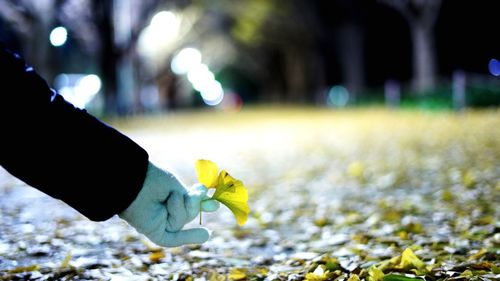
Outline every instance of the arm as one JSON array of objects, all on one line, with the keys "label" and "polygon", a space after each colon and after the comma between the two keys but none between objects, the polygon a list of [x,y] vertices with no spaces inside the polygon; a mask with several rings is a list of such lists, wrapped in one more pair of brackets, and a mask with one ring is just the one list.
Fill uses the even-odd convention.
[{"label": "arm", "polygon": [[0,127],[2,143],[0,147],[0,164],[9,172],[23,181],[51,196],[62,200],[92,220],[105,220],[125,209],[137,195],[144,181],[148,164],[148,153],[121,133],[101,122],[83,110],[77,109],[48,87],[45,81],[30,67],[26,66],[22,59],[3,49],[0,54]]},{"label": "arm", "polygon": [[145,150],[121,133],[100,121],[83,110],[77,109],[52,90],[40,76],[19,57],[2,49],[0,53],[0,130],[1,134],[0,163],[6,170],[23,181],[51,196],[62,200],[91,220],[105,220],[117,214],[157,244],[167,246],[177,246],[188,243],[202,243],[208,239],[208,230],[200,228],[187,230],[181,230],[183,226],[194,218],[201,208],[206,211],[215,211],[219,205],[210,200],[205,201],[206,188],[199,186],[188,192],[180,182],[171,174],[158,168],[148,161],[148,155]]}]

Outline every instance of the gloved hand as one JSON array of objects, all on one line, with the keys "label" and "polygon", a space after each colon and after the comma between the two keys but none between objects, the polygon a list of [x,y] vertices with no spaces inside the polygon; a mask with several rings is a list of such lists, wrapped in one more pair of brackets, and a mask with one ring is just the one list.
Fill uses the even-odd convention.
[{"label": "gloved hand", "polygon": [[186,244],[200,244],[208,240],[209,236],[207,229],[203,228],[195,228],[182,230],[183,226],[192,220],[200,213],[200,209],[206,212],[211,212],[216,211],[219,207],[219,202],[210,199],[206,196],[207,188],[199,184],[194,186],[189,191],[171,174],[157,167],[150,162],[148,166],[147,174],[142,188],[137,197],[126,210],[120,213],[118,216],[125,220],[139,232],[145,235],[153,242],[159,245],[167,247],[174,247]]}]

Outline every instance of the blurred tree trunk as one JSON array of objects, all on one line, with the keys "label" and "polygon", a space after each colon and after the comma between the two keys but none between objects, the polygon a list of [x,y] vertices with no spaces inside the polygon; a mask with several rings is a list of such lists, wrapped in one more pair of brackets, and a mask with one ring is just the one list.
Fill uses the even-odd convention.
[{"label": "blurred tree trunk", "polygon": [[104,94],[105,103],[104,107],[106,114],[118,114],[117,101],[117,54],[115,53],[113,19],[113,0],[104,1],[94,0],[92,2],[95,13],[95,22],[98,29],[98,38],[100,39],[99,64],[101,70],[102,84],[102,90]]},{"label": "blurred tree trunk", "polygon": [[54,70],[50,62],[52,55],[49,40],[50,31],[53,23],[55,6],[54,1],[46,1],[42,3],[33,0],[29,1],[0,1],[0,14],[11,26],[20,39],[23,56],[27,63],[33,66],[51,85],[54,77]]},{"label": "blurred tree trunk", "polygon": [[54,77],[54,70],[50,62],[52,56],[50,48],[49,40],[50,28],[48,23],[43,20],[37,21],[33,19],[31,30],[30,34],[23,36],[23,53],[26,54],[26,60],[28,64],[33,65],[38,72],[51,84],[52,84]]},{"label": "blurred tree trunk", "polygon": [[441,7],[442,0],[379,0],[398,11],[407,21],[409,25],[413,47],[413,78],[412,85],[417,91],[421,92],[434,87],[436,78],[436,58],[434,46],[434,34],[433,30]]},{"label": "blurred tree trunk", "polygon": [[410,26],[413,45],[413,68],[414,78],[413,85],[417,90],[422,91],[434,87],[435,83],[436,70],[435,63],[436,61],[434,47],[434,38],[432,30],[424,26],[416,24]]},{"label": "blurred tree trunk", "polygon": [[364,84],[364,71],[363,48],[363,41],[361,28],[354,23],[346,23],[339,28],[338,37],[339,52],[338,50],[340,64],[344,82],[346,87],[350,94],[350,101],[355,101],[363,88]]},{"label": "blurred tree trunk", "polygon": [[292,102],[297,102],[302,103],[307,100],[307,76],[305,72],[306,70],[306,65],[304,55],[307,53],[289,45],[284,47],[283,51],[284,55],[283,69],[285,74],[286,87],[285,92],[287,101]]},{"label": "blurred tree trunk", "polygon": [[[323,67],[326,83],[330,86],[340,83],[347,88],[350,95],[348,100],[351,102],[355,101],[362,92],[365,83],[364,38],[364,31],[363,29],[366,12],[365,8],[366,4],[361,0],[319,0],[314,2],[316,3],[315,12],[316,23],[314,29],[317,33],[316,38],[319,46],[322,46],[321,51],[327,62]],[[323,103],[325,96],[325,85],[323,88]]]},{"label": "blurred tree trunk", "polygon": [[139,66],[136,48],[139,35],[142,30],[149,22],[150,15],[158,5],[159,0],[148,0],[136,1],[126,0],[116,1],[110,0],[106,1],[92,0],[95,16],[94,21],[98,31],[97,37],[100,41],[99,62],[103,83],[103,90],[105,97],[105,112],[108,114],[128,114],[136,111],[140,111],[140,93],[141,83],[136,79],[138,78],[136,66]]}]

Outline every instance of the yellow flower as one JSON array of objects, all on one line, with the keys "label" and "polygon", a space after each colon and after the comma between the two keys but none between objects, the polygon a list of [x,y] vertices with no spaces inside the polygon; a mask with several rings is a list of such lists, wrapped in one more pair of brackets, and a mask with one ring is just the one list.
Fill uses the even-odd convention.
[{"label": "yellow flower", "polygon": [[250,210],[248,204],[248,194],[247,190],[241,181],[236,179],[231,176],[224,170],[218,175],[218,169],[216,164],[208,160],[198,160],[195,165],[198,179],[199,182],[209,188],[215,188],[215,191],[211,199],[214,199],[220,202],[229,208],[236,218],[239,225],[243,225],[247,221]]}]

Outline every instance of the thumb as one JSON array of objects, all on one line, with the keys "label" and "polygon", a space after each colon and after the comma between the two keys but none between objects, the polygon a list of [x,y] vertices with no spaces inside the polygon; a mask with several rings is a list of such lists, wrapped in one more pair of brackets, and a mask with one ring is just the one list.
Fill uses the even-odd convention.
[{"label": "thumb", "polygon": [[188,229],[175,232],[170,232],[164,231],[160,237],[156,237],[157,239],[151,241],[157,244],[166,247],[177,247],[186,244],[201,244],[205,242],[209,239],[209,233],[207,229],[203,228],[191,228],[193,229]]},{"label": "thumb", "polygon": [[206,196],[207,192],[207,188],[204,186],[200,184],[196,184],[189,190],[187,195],[185,197],[185,206],[188,216],[188,221],[190,221],[196,217],[196,215],[200,212],[201,204],[202,206],[202,201]]},{"label": "thumb", "polygon": [[202,211],[207,212],[214,212],[218,210],[220,206],[220,203],[217,201],[207,196],[205,196],[201,203],[201,207]]}]

